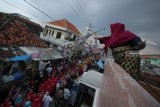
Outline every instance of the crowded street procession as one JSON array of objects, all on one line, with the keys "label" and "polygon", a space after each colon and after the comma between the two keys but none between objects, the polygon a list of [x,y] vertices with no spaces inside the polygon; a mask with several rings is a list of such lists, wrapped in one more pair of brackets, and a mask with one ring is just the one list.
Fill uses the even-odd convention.
[{"label": "crowded street procession", "polygon": [[[64,0],[60,1],[50,0],[43,1],[27,0],[18,1],[4,0],[0,0],[0,107],[160,107],[160,47],[157,42],[153,43],[151,40],[154,38],[148,39],[145,32],[141,27],[136,27],[136,22],[129,23],[130,20],[126,21],[119,19],[116,20],[108,16],[100,15],[109,12],[110,8],[103,8],[107,11],[98,11],[93,17],[92,12],[108,2],[101,0],[103,1],[94,0],[91,2],[85,0],[86,4],[79,0]],[[76,18],[69,11],[77,13],[78,17],[77,19],[83,22],[89,22],[86,26],[85,23],[76,22]],[[111,18],[111,19],[100,21],[102,18],[97,17]],[[149,25],[142,24],[144,28]],[[66,6],[72,7],[69,10]],[[58,9],[57,12],[54,10]],[[91,22],[91,20],[96,22]]]}]

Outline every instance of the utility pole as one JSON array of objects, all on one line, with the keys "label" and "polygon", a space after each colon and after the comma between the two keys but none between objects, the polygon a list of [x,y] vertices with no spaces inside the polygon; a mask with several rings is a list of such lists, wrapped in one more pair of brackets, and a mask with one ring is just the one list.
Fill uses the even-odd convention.
[{"label": "utility pole", "polygon": [[[97,47],[97,39],[95,39],[95,47]],[[96,32],[95,35],[96,37]]]},{"label": "utility pole", "polygon": [[[89,30],[92,34],[94,31],[95,36],[98,36],[96,35],[97,33],[94,29],[93,31],[94,27],[94,25],[93,27],[91,23],[89,23]],[[95,40],[95,44],[94,47],[96,47],[98,42],[96,38]]]}]

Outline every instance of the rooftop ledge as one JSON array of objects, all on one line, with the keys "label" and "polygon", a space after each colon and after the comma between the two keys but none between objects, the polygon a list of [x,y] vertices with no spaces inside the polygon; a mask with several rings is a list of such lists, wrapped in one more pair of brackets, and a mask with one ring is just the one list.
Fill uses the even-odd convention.
[{"label": "rooftop ledge", "polygon": [[106,67],[105,66],[105,70],[101,83],[101,87],[96,90],[96,92],[94,100],[93,107],[160,107],[160,103],[156,100],[135,80],[117,64],[113,61],[109,60]]}]

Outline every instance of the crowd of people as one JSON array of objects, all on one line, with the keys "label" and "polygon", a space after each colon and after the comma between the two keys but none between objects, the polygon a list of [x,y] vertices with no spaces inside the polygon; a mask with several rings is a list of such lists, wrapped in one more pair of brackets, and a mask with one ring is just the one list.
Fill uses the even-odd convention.
[{"label": "crowd of people", "polygon": [[104,67],[102,67],[102,63],[103,64],[97,55],[91,55],[87,54],[89,55],[79,57],[75,55],[74,55],[70,58],[54,60],[46,61],[40,61],[39,64],[39,71],[35,77],[30,82],[24,99],[19,93],[14,96],[16,96],[14,99],[10,100],[10,98],[6,99],[4,103],[3,102],[3,107],[11,107],[9,106],[13,105],[16,107],[49,107],[50,102],[54,102],[52,103],[57,107],[63,107],[66,105],[70,104],[74,105],[76,101],[78,99],[73,97],[73,91],[77,92],[76,93],[76,94],[80,94],[80,86],[78,81],[82,74],[90,69],[96,69],[97,66],[99,66],[99,72],[103,73],[102,69],[104,69]]},{"label": "crowd of people", "polygon": [[[49,107],[50,102],[54,102],[55,106],[58,107],[63,107],[68,104],[74,104],[76,101],[74,97],[72,96],[72,92],[74,89],[77,95],[80,89],[78,80],[84,72],[89,70],[90,69],[94,69],[102,73],[104,72],[104,68],[105,62],[101,60],[100,56],[101,55],[97,54],[92,55],[88,54],[84,56],[78,56],[74,55],[70,58],[46,61],[39,61],[39,70],[37,74],[30,83],[24,100],[20,94],[19,95],[20,88],[13,88],[13,93],[11,92],[14,95],[10,95],[1,106],[4,107],[8,107],[12,106],[19,107]],[[144,48],[145,48],[145,42],[146,41],[142,42],[141,38],[131,32],[127,31],[125,31],[125,25],[120,23],[114,23],[116,24],[111,24],[111,36],[108,37],[98,38],[95,39],[99,39],[100,43],[104,44],[104,49],[107,53],[109,47],[110,48],[111,48],[113,52],[113,56],[116,62],[122,66],[124,69],[123,65],[126,65],[127,60],[129,59],[125,58],[125,53],[123,48],[121,54],[119,50],[116,52],[118,53],[114,52],[114,49],[124,45],[124,46],[128,46],[129,44],[130,49],[128,50],[140,50]],[[10,26],[14,23],[18,25],[18,22],[14,21],[14,22],[8,24],[12,24]],[[133,71],[135,72],[137,70],[132,69],[128,71]],[[136,63],[133,62],[133,67]],[[122,57],[122,52],[124,54]],[[23,30],[24,32],[25,26]],[[10,31],[7,32],[10,33]],[[28,34],[28,32],[25,33]],[[119,60],[122,59],[122,61]],[[129,67],[132,68],[132,66]],[[121,63],[123,62],[124,64]],[[128,66],[126,67],[129,68]]]}]

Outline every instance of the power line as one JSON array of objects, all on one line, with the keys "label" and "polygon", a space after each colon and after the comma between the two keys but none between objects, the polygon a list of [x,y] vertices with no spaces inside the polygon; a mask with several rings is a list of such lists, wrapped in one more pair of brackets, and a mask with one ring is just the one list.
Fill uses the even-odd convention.
[{"label": "power line", "polygon": [[80,4],[78,0],[75,0],[78,4],[80,8],[86,17],[89,22],[91,23],[90,19],[89,18]]},{"label": "power line", "polygon": [[53,20],[57,20],[55,19],[44,12],[35,6],[30,3],[26,0],[24,0],[25,2],[34,8],[42,13],[48,17]]},{"label": "power line", "polygon": [[70,3],[68,0],[65,0],[66,2],[72,9],[79,17],[82,22],[86,25],[86,23],[81,17],[75,9]]},{"label": "power line", "polygon": [[4,0],[0,0],[5,3],[18,9],[31,15],[39,19],[47,22],[46,20],[39,17],[33,14],[22,9],[8,2]]},{"label": "power line", "polygon": [[72,0],[75,5],[79,11],[82,16],[84,16],[85,20],[88,24],[90,23],[87,19],[86,17],[79,6],[77,5],[75,0]]}]

